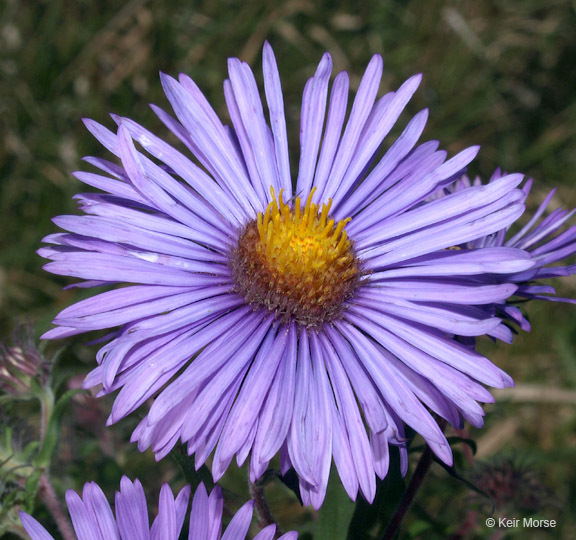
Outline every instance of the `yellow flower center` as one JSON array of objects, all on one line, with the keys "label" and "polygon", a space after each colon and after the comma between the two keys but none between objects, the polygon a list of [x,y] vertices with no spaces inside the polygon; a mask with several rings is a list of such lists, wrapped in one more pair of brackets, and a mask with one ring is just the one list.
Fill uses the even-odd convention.
[{"label": "yellow flower center", "polygon": [[344,229],[350,218],[337,222],[329,217],[332,200],[320,208],[318,204],[312,202],[314,187],[303,206],[300,196],[296,198],[292,208],[283,200],[282,191],[277,196],[271,187],[272,200],[264,213],[259,213],[257,219],[247,224],[241,233],[236,248],[232,250],[230,259],[237,290],[250,305],[265,307],[284,321],[293,320],[306,327],[316,327],[341,315],[344,301],[353,293],[359,282],[359,262],[353,250],[353,246]]}]

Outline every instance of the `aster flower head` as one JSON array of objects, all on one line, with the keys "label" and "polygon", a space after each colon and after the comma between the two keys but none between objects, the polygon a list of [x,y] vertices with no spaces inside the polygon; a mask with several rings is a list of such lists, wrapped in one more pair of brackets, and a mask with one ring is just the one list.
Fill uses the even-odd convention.
[{"label": "aster flower head", "polygon": [[427,196],[452,182],[478,153],[474,146],[449,159],[434,140],[417,144],[426,122],[427,110],[416,114],[386,152],[382,144],[420,83],[420,74],[408,79],[399,89],[377,97],[383,66],[378,54],[370,60],[348,114],[348,74],[339,72],[330,88],[332,61],[326,53],[303,92],[298,169],[291,172],[280,78],[272,48],[266,43],[262,57],[268,119],[251,69],[238,59],[231,59],[224,91],[232,126],[224,126],[191,78],[161,75],[163,87],[177,118],[154,106],[154,111],[185,148],[182,153],[130,119],[115,117],[117,133],[87,119],[87,128],[121,163],[87,157],[102,173],[78,172],[77,178],[105,193],[77,195],[85,216],[60,216],[53,221],[68,232],[48,236],[40,254],[50,259],[46,270],[86,280],[76,286],[91,287],[121,282],[132,284],[84,300],[60,312],[46,338],[59,338],[93,330],[116,328],[97,355],[98,367],[87,376],[85,387],[102,386],[101,395],[119,390],[109,421],[118,422],[155,395],[154,403],[132,436],[142,450],[151,447],[159,460],[181,440],[200,466],[215,449],[212,472],[218,480],[235,457],[240,465],[250,456],[251,481],[259,478],[279,451],[283,472],[294,466],[305,504],[322,505],[332,459],[351,498],[360,490],[369,501],[375,495],[375,475],[385,477],[389,462],[389,444],[399,446],[406,469],[404,422],[421,434],[441,460],[451,463],[451,449],[430,410],[457,426],[464,419],[481,426],[484,409],[477,403],[493,401],[483,384],[501,388],[512,384],[511,378],[478,353],[457,342],[452,336],[506,336],[511,332],[481,306],[506,300],[517,288],[513,283],[484,284],[480,276],[521,272],[535,265],[528,254],[517,248],[449,249],[505,228],[523,212],[522,175],[507,175],[485,187],[473,187],[428,203]]},{"label": "aster flower head", "polygon": [[[556,292],[553,286],[542,284],[541,280],[567,276],[576,273],[576,264],[566,264],[567,260],[576,254],[576,226],[564,227],[573,216],[576,210],[567,210],[561,207],[548,211],[557,189],[551,189],[529,220],[515,233],[510,231],[515,222],[494,233],[476,239],[465,246],[471,249],[500,246],[511,247],[526,250],[532,257],[535,264],[530,269],[505,276],[506,281],[515,283],[518,287],[514,295],[522,300],[541,300],[557,302],[576,303],[575,299],[555,296]],[[518,307],[509,303],[496,307],[502,316],[517,323],[524,330],[530,331],[530,324]],[[441,197],[448,193],[453,193],[471,186],[482,186],[482,181],[479,176],[471,180],[466,174],[451,185],[436,193],[433,198]],[[525,202],[530,195],[534,180],[530,177],[522,187]],[[489,183],[496,181],[506,175],[498,168],[490,178]],[[502,276],[495,279],[501,280]]]},{"label": "aster flower head", "polygon": [[[115,498],[115,513],[111,508],[101,488],[94,482],[85,484],[81,497],[72,490],[67,491],[66,498],[69,512],[78,540],[132,540],[148,538],[152,540],[176,540],[180,537],[188,506],[190,494],[190,486],[183,488],[175,498],[167,483],[162,485],[158,506],[158,514],[150,527],[146,498],[141,483],[137,479],[133,482],[124,476],[121,481],[120,489]],[[223,502],[222,491],[218,486],[208,495],[204,484],[200,484],[194,495],[190,515],[189,538],[197,540],[237,540],[246,538],[251,523],[253,511],[253,501],[244,504],[233,517],[222,536],[222,520]],[[21,521],[32,540],[49,540],[53,537],[32,517],[24,512],[20,512]],[[269,525],[255,536],[253,540],[272,540],[276,532],[276,525]],[[296,532],[290,532],[279,537],[285,540],[295,540],[298,536]]]}]

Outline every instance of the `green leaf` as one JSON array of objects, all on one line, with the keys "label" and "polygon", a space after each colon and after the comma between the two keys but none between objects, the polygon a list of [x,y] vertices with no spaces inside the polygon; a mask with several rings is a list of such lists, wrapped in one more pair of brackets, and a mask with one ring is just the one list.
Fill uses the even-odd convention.
[{"label": "green leaf", "polygon": [[377,492],[372,505],[359,496],[349,530],[348,540],[366,540],[381,537],[397,508],[405,489],[405,483],[400,471],[400,463],[398,448],[390,447],[390,463],[388,475],[382,480],[377,480]]},{"label": "green leaf", "polygon": [[355,509],[355,505],[345,490],[336,471],[333,469],[328,483],[326,497],[322,506],[318,513],[318,520],[315,525],[314,536],[314,540],[346,540],[348,528]]},{"label": "green leaf", "polygon": [[9,454],[13,453],[12,452],[12,437],[13,431],[11,426],[5,424],[4,429],[3,436],[1,436],[0,446],[3,450]]},{"label": "green leaf", "polygon": [[457,445],[455,444],[462,443],[468,445],[472,451],[473,454],[475,455],[477,451],[477,445],[475,441],[473,439],[469,438],[465,438],[457,436],[450,436],[452,437],[447,437],[447,440],[450,446]]},{"label": "green leaf", "polygon": [[26,501],[23,510],[30,514],[33,510],[34,506],[34,502],[38,491],[38,487],[40,478],[43,473],[42,469],[34,469],[32,473],[28,477],[25,483]]},{"label": "green leaf", "polygon": [[21,452],[22,460],[28,463],[32,463],[34,456],[38,450],[40,444],[39,441],[32,441],[27,444]]},{"label": "green leaf", "polygon": [[[456,445],[460,443],[468,445],[471,449],[473,454],[475,455],[477,450],[477,446],[475,441],[473,439],[456,436],[450,436],[452,437],[447,437],[447,441],[451,447]],[[409,453],[422,453],[427,447],[426,443],[421,445],[411,446],[409,449]]]},{"label": "green leaf", "polygon": [[476,493],[487,499],[487,500],[491,505],[491,513],[495,512],[494,511],[494,504],[490,496],[484,491],[479,488],[473,483],[459,474],[456,470],[454,466],[449,466],[440,460],[434,457],[434,461],[439,465],[455,479],[461,482],[465,485],[470,489]]},{"label": "green leaf", "polygon": [[0,397],[0,405],[7,404],[11,402],[24,401],[29,401],[35,399],[37,399],[35,395],[29,394],[19,395],[5,394]]}]

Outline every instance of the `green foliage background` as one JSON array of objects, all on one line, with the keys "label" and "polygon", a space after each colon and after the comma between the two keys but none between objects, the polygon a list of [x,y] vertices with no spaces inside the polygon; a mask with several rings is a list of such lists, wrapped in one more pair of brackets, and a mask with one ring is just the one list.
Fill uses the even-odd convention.
[{"label": "green foliage background", "polygon": [[[186,72],[198,83],[222,117],[226,117],[222,88],[228,56],[239,56],[259,70],[261,45],[266,38],[274,45],[282,76],[293,160],[297,165],[299,103],[302,89],[325,49],[332,53],[336,70],[348,70],[355,88],[372,53],[384,55],[385,69],[382,92],[398,87],[411,73],[424,72],[424,82],[408,110],[410,114],[429,106],[430,121],[423,137],[437,139],[452,154],[474,143],[483,147],[472,173],[487,178],[497,166],[536,178],[532,202],[536,205],[554,185],[559,187],[553,205],[576,206],[576,182],[576,3],[565,0],[360,1],[296,0],[273,2],[266,0],[147,1],[79,0],[0,0],[0,323],[2,336],[7,336],[18,321],[32,320],[41,334],[58,311],[88,293],[76,290],[61,291],[67,281],[44,273],[36,251],[43,236],[56,230],[49,218],[76,211],[71,196],[86,188],[68,174],[82,167],[81,156],[106,154],[81,125],[81,117],[91,117],[112,126],[108,112],[128,116],[161,133],[166,133],[147,106],[148,101],[165,106],[157,71]],[[542,499],[540,517],[559,520],[554,531],[510,531],[509,538],[572,538],[576,527],[576,419],[575,308],[565,304],[530,305],[533,332],[519,336],[513,346],[485,344],[490,355],[516,378],[518,389],[500,395],[497,405],[489,406],[485,429],[466,433],[478,440],[478,460],[513,457],[532,469],[539,482],[534,489]],[[71,405],[53,474],[58,492],[79,487],[87,480],[98,480],[111,497],[122,472],[139,477],[156,494],[161,481],[175,479],[177,469],[169,461],[156,465],[150,454],[141,454],[126,442],[136,420],[127,420],[111,430],[103,428],[111,400],[89,400]],[[402,538],[445,538],[459,529],[473,504],[466,486],[434,468],[405,527]],[[85,374],[94,364],[95,347],[84,347],[81,339],[69,341],[57,373],[64,389],[70,376]],[[281,523],[311,530],[315,518],[312,511],[300,508],[285,490],[273,485],[269,494]],[[576,296],[576,279],[567,279],[557,284],[560,295]],[[466,538],[491,538],[482,517]],[[226,481],[234,490],[243,492],[243,472],[236,472]],[[471,474],[461,451],[457,450],[463,473]],[[34,409],[15,411],[33,419]],[[40,505],[39,515],[50,521]]]}]

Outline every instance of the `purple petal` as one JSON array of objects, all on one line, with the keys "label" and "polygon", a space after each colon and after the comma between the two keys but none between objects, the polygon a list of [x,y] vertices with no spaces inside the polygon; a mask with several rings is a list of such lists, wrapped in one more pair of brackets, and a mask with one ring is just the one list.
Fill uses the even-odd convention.
[{"label": "purple petal", "polygon": [[333,197],[354,155],[357,143],[373,106],[379,86],[382,74],[383,62],[381,56],[375,54],[369,63],[363,76],[343,135],[328,178],[325,185],[319,194],[319,200],[327,200]]},{"label": "purple petal", "polygon": [[19,516],[22,524],[26,531],[30,536],[32,540],[54,540],[53,538],[33,517],[22,511],[19,511]]},{"label": "purple petal", "polygon": [[175,503],[171,489],[165,482],[161,488],[158,511],[158,515],[154,521],[150,532],[151,540],[177,540],[181,531],[177,527],[177,523]]},{"label": "purple petal", "polygon": [[125,476],[121,480],[120,492],[116,493],[116,497],[115,504],[118,527],[122,540],[150,540],[149,522],[147,506],[143,488],[138,479],[132,482]]},{"label": "purple petal", "polygon": [[496,285],[467,285],[450,282],[441,282],[401,279],[394,279],[383,282],[365,289],[368,294],[374,298],[380,298],[384,301],[387,299],[398,298],[410,301],[425,302],[448,302],[453,304],[476,305],[501,302],[510,296],[517,290],[518,286],[511,283],[507,283]]},{"label": "purple petal", "polygon": [[512,379],[506,374],[478,353],[454,341],[414,324],[404,323],[397,319],[372,311],[370,315],[373,322],[369,322],[363,315],[361,319],[356,315],[350,313],[345,317],[359,327],[371,332],[375,324],[385,329],[406,341],[413,344],[420,350],[483,383],[497,388],[501,388],[514,385]]},{"label": "purple petal", "polygon": [[322,349],[338,407],[342,416],[350,445],[353,460],[361,491],[366,499],[371,502],[375,495],[376,488],[369,442],[350,384],[341,363],[338,353],[327,339],[321,339]]},{"label": "purple petal", "polygon": [[329,54],[325,52],[313,78],[308,81],[303,97],[300,136],[300,161],[299,165],[296,192],[305,196],[311,190],[324,123],[329,80],[332,69],[332,60]]},{"label": "purple petal", "polygon": [[276,156],[277,167],[281,186],[287,193],[291,193],[292,185],[290,172],[287,135],[282,92],[278,69],[272,48],[268,42],[265,42],[263,52],[263,64],[264,84],[267,102],[270,113],[270,119],[271,127],[274,137],[274,145]]},{"label": "purple petal", "polygon": [[[216,210],[221,216],[238,215],[238,208],[219,185],[198,167],[179,152],[147,130],[128,118],[117,118],[118,122],[127,129],[128,133],[137,141],[152,155],[170,167],[176,174],[187,182],[202,198],[196,198],[187,193],[182,200],[186,202],[188,207],[203,219]],[[177,188],[175,184],[173,189],[178,189],[178,193],[184,194],[184,190]],[[213,221],[212,217],[209,221]]]},{"label": "purple petal", "polygon": [[326,126],[322,143],[322,147],[316,170],[314,181],[314,185],[322,192],[328,180],[335,156],[339,147],[340,137],[346,113],[348,97],[349,79],[346,72],[341,72],[336,77],[332,87],[329,106],[327,115]]},{"label": "purple petal", "polygon": [[[260,531],[254,538],[254,540],[273,540],[276,532],[276,525],[272,524],[271,524]],[[287,535],[283,535],[283,537],[285,536]]]},{"label": "purple petal", "polygon": [[203,483],[200,483],[195,493],[192,504],[192,508],[190,514],[189,540],[205,540],[208,536],[208,534],[211,524],[209,509],[209,501],[206,489]]},{"label": "purple petal", "polygon": [[242,506],[235,515],[231,521],[222,537],[222,540],[240,540],[245,538],[251,523],[253,510],[253,501],[250,501]]},{"label": "purple petal", "polygon": [[255,359],[250,368],[234,407],[228,418],[217,453],[221,454],[222,459],[228,459],[239,449],[248,436],[252,428],[257,422],[260,415],[260,408],[254,405],[263,403],[278,369],[286,346],[287,334],[282,332],[276,336],[276,329],[269,332],[262,344]]},{"label": "purple petal", "polygon": [[265,119],[256,81],[248,65],[237,59],[231,58],[228,63],[231,85],[253,154],[259,178],[252,178],[252,184],[259,184],[266,189],[271,185],[275,188],[276,192],[280,192],[281,186],[275,158],[276,153],[270,131]]},{"label": "purple petal", "polygon": [[347,194],[336,207],[334,217],[338,220],[357,213],[361,208],[371,203],[375,198],[381,194],[386,187],[386,177],[391,173],[413,148],[420,136],[425,126],[428,116],[428,110],[423,110],[413,118],[400,136],[394,142],[382,159],[370,173],[351,194]]},{"label": "purple petal", "polygon": [[258,431],[255,441],[253,452],[257,453],[258,461],[268,462],[279,450],[287,435],[293,413],[297,358],[297,330],[293,322],[288,329],[288,341],[284,357],[279,368],[279,376],[274,380],[259,418]]},{"label": "purple petal", "polygon": [[392,95],[390,99],[376,104],[364,128],[354,156],[349,165],[337,191],[333,197],[334,203],[338,204],[359,176],[373,155],[377,151],[385,137],[391,130],[401,113],[421,82],[422,75],[416,75],[407,80],[396,93]]}]

